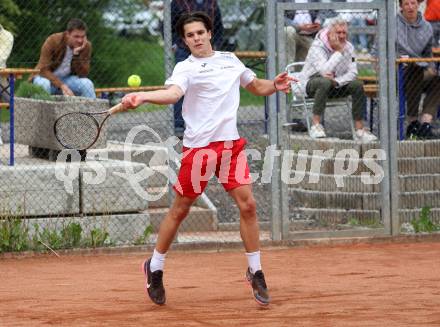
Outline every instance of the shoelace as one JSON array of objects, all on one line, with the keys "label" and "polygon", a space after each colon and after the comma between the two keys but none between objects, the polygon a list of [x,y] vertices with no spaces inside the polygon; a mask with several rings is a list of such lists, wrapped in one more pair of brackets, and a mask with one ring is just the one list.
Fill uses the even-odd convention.
[{"label": "shoelace", "polygon": [[261,271],[257,271],[254,275],[254,279],[256,284],[261,287],[265,289],[267,288],[267,286],[265,280],[264,275]]},{"label": "shoelace", "polygon": [[162,280],[163,275],[163,271],[158,270],[158,271],[153,272],[151,275],[152,283],[153,287],[159,287],[163,285],[163,278]]}]

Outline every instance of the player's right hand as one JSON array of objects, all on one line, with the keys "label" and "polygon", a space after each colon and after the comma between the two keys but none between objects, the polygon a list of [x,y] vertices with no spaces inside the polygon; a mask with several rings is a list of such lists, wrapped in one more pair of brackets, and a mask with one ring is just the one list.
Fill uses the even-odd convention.
[{"label": "player's right hand", "polygon": [[61,87],[61,92],[62,90],[63,95],[70,96],[74,96],[74,94],[70,88],[65,84],[64,83]]},{"label": "player's right hand", "polygon": [[138,92],[133,92],[135,93],[130,93],[126,95],[123,97],[121,102],[125,109],[134,109],[138,107],[139,105],[143,104],[142,98],[140,93]]}]

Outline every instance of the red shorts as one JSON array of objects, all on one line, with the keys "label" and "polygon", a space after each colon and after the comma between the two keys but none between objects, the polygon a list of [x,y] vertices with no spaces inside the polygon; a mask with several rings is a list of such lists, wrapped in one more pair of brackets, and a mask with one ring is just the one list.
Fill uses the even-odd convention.
[{"label": "red shorts", "polygon": [[173,187],[176,192],[183,196],[194,198],[201,194],[205,189],[210,178],[215,174],[226,191],[228,191],[243,185],[247,185],[251,183],[250,171],[245,150],[246,140],[242,138],[232,141],[224,141],[212,142],[207,146],[199,148],[182,148],[182,160],[177,182]]}]

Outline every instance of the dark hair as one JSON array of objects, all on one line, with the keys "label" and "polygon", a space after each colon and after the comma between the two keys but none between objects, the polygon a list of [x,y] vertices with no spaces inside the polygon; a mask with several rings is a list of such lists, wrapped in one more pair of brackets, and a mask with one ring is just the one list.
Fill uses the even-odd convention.
[{"label": "dark hair", "polygon": [[76,18],[74,18],[70,20],[67,25],[67,31],[70,32],[74,30],[78,30],[87,31],[87,26],[85,22],[80,19]]},{"label": "dark hair", "polygon": [[[399,0],[399,6],[403,6],[402,5],[403,0]],[[419,4],[423,2],[425,0],[417,0],[417,1]]]},{"label": "dark hair", "polygon": [[195,22],[199,22],[203,23],[208,32],[213,30],[213,26],[212,21],[208,15],[206,13],[198,11],[194,11],[196,12],[187,13],[183,14],[178,20],[176,24],[176,29],[178,33],[181,38],[184,38],[184,26],[191,23]]}]

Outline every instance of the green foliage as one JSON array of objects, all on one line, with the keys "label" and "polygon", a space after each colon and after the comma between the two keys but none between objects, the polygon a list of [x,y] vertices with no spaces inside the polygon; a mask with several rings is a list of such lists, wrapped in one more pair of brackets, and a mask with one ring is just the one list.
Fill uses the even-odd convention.
[{"label": "green foliage", "polygon": [[364,227],[377,228],[382,226],[380,222],[380,221],[374,218],[368,218],[360,219],[353,217],[349,219],[348,224],[352,226],[360,226]]},{"label": "green foliage", "polygon": [[35,234],[33,240],[33,244],[35,248],[39,250],[44,249],[41,245],[44,243],[51,247],[53,249],[59,249],[63,247],[63,240],[60,234],[59,234],[55,228],[45,227],[41,230],[40,229],[38,225],[35,225]]},{"label": "green foliage", "polygon": [[430,218],[431,212],[431,208],[427,206],[423,207],[419,216],[417,220],[416,218],[411,221],[411,225],[413,226],[414,230],[416,233],[425,232],[430,232],[439,231],[440,229],[440,225],[433,223]]},{"label": "green foliage", "polygon": [[0,221],[0,252],[24,251],[29,248],[28,227],[22,219],[13,216],[9,216],[4,219]]},{"label": "green foliage", "polygon": [[53,99],[51,95],[44,89],[41,86],[28,82],[25,81],[21,83],[20,84],[16,92],[15,91],[15,96],[19,97],[36,99],[41,100],[49,100],[49,101]]},{"label": "green foliage", "polygon": [[154,231],[153,227],[150,223],[144,230],[141,236],[138,237],[134,242],[135,245],[140,245],[148,243],[149,240],[151,235]]},{"label": "green foliage", "polygon": [[104,246],[109,236],[108,231],[97,228],[95,228],[90,231],[90,236],[86,241],[86,245],[89,246],[96,248],[94,247],[99,247]]},{"label": "green foliage", "polygon": [[80,245],[82,229],[81,225],[78,223],[71,222],[61,230],[60,234],[63,241],[63,247],[70,248],[74,248],[79,246]]},{"label": "green foliage", "polygon": [[16,4],[14,0],[4,0],[0,1],[0,23],[5,29],[9,31],[14,35],[17,30],[17,26],[14,20],[10,19],[10,17],[20,15],[20,10],[18,6]]},{"label": "green foliage", "polygon": [[127,86],[127,80],[130,75],[135,74],[139,75],[142,80],[142,86],[151,85],[163,85],[165,79],[163,55],[163,47],[156,42],[147,42],[140,37],[134,38],[129,38],[119,37],[108,33],[100,38],[106,42],[95,44],[93,42],[93,55],[90,78],[94,81],[96,87],[120,87]]},{"label": "green foliage", "polygon": [[358,71],[358,76],[364,76],[362,77],[371,76],[376,76],[377,74],[377,73],[374,69],[370,68],[359,68]]}]

